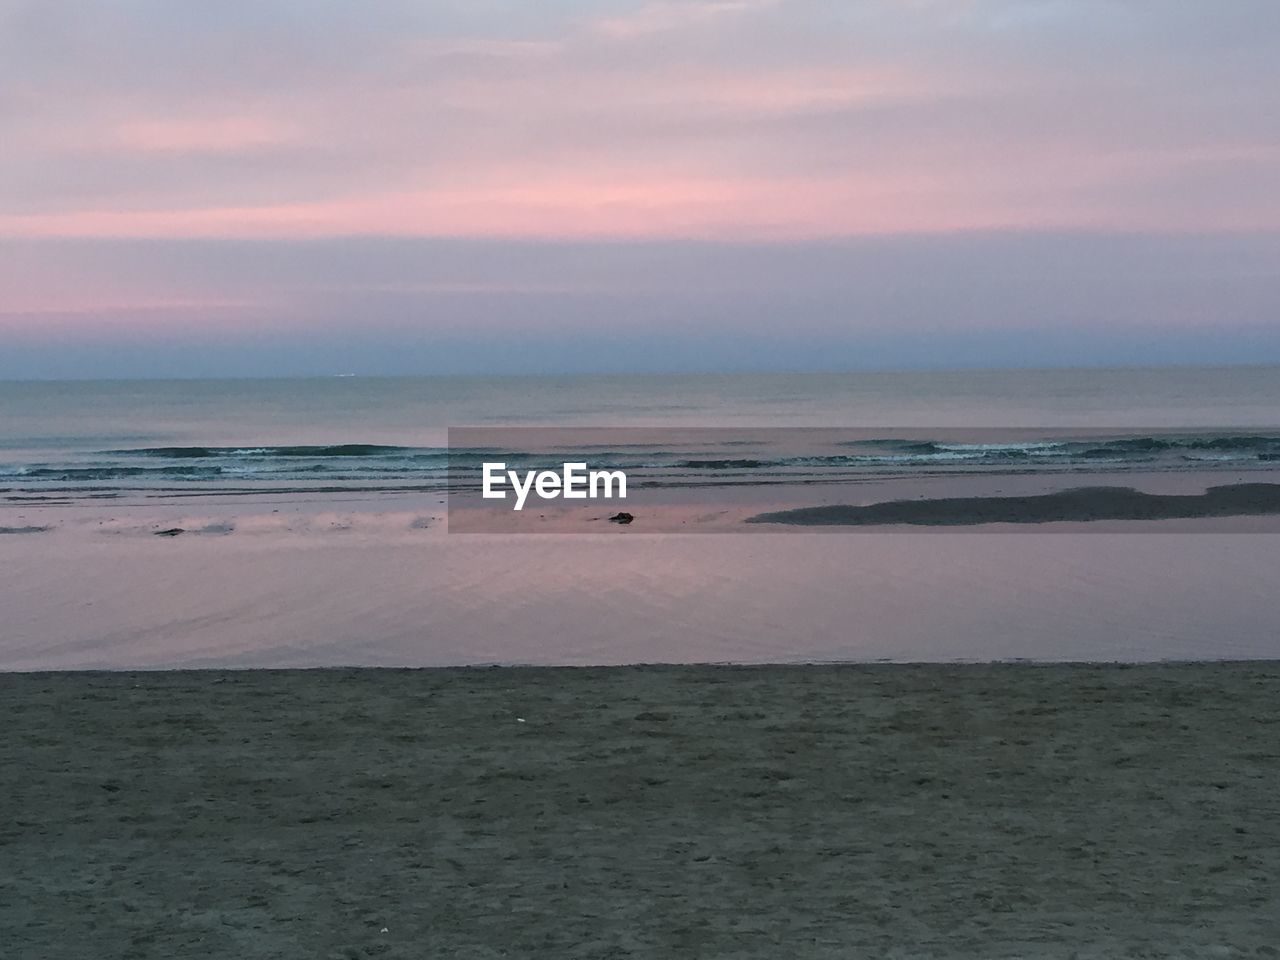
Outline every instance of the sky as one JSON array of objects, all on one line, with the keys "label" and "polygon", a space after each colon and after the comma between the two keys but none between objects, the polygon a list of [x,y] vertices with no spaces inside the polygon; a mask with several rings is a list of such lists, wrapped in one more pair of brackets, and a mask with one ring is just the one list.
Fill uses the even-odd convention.
[{"label": "sky", "polygon": [[211,5],[149,0],[0,0],[0,378],[908,368],[1280,362],[1280,4],[1266,0],[617,0],[235,0]]}]

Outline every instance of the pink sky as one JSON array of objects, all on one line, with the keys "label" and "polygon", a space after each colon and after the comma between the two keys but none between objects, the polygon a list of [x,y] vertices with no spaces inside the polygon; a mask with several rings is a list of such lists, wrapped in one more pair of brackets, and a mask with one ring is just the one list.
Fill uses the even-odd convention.
[{"label": "pink sky", "polygon": [[[379,237],[473,241],[787,244],[996,231],[1201,237],[1272,235],[1280,224],[1280,8],[1270,0],[1239,0],[1228,5],[1046,0],[606,0],[375,2],[319,5],[275,0],[217,10],[156,0],[51,3],[17,0],[0,6],[0,111],[6,134],[0,157],[0,243],[13,252],[0,274],[0,334],[62,314],[132,313],[139,328],[208,307],[207,323],[298,313],[303,282],[280,283],[243,267],[205,282],[90,252],[94,243],[208,241],[287,244]],[[487,291],[524,287],[499,266],[481,278],[436,277],[434,284]],[[356,296],[365,281],[331,270],[315,278],[311,294],[333,284]],[[402,288],[411,272],[386,280]]]},{"label": "pink sky", "polygon": [[682,2],[552,4],[512,24],[498,3],[486,18],[464,6],[379,3],[349,7],[347,17],[270,1],[242,23],[216,23],[153,3],[6,6],[6,150],[0,165],[0,237],[329,237],[346,235],[768,239],[1002,228],[1203,231],[1269,230],[1280,226],[1280,147],[1273,117],[1280,114],[1275,42],[1249,30],[1250,20],[1275,21],[1274,5],[1242,2],[1225,10],[1199,5],[900,0],[853,4],[778,0],[689,0]]}]

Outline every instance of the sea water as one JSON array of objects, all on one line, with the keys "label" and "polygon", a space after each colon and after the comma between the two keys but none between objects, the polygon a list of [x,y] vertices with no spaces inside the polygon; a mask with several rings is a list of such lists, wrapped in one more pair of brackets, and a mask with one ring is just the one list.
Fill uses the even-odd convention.
[{"label": "sea water", "polygon": [[[1280,602],[1275,583],[1280,537],[1224,534],[865,535],[768,534],[723,538],[638,533],[624,538],[450,537],[424,516],[400,517],[388,503],[406,489],[433,490],[449,426],[786,427],[901,427],[949,437],[966,428],[1168,429],[1237,442],[1154,452],[1165,463],[1269,463],[1280,415],[1280,368],[798,374],[688,377],[450,378],[0,383],[0,530],[0,668],[109,667],[705,661],[1036,659],[1137,660],[1280,656]],[[124,512],[180,508],[194,515],[232,491],[210,537],[127,536]],[[291,536],[269,520],[301,494],[335,500],[323,522],[330,536]],[[993,452],[935,445],[918,456],[986,457]],[[354,510],[387,522],[347,523]]]}]

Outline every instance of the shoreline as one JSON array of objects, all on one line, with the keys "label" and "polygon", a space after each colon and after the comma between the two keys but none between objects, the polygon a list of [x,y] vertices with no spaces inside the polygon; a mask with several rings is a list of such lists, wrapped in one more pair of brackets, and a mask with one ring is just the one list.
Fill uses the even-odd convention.
[{"label": "shoreline", "polygon": [[849,669],[853,671],[873,671],[877,669],[939,669],[943,671],[971,669],[1186,669],[1221,667],[1275,667],[1280,673],[1280,657],[1171,658],[1154,660],[1124,659],[1084,659],[1056,660],[1022,657],[982,659],[920,660],[871,659],[793,660],[637,660],[633,663],[466,663],[393,666],[389,664],[327,663],[309,667],[213,666],[157,667],[0,669],[0,687],[7,677],[77,677],[89,680],[96,677],[155,676],[274,675],[398,675],[404,673],[476,675],[503,672],[567,673],[649,671],[807,671],[813,669]]},{"label": "shoreline", "polygon": [[[613,537],[651,534],[828,532],[837,529],[901,533],[987,531],[1207,533],[1280,532],[1280,488],[1274,468],[1229,471],[1041,473],[886,477],[845,482],[740,484],[679,487],[635,487],[624,500],[569,506],[558,500],[519,511],[484,504],[473,495],[420,490],[305,489],[235,493],[215,490],[128,492],[90,497],[74,494],[0,500],[0,547],[23,540],[27,548],[72,538],[84,543],[162,541],[152,534],[181,528],[180,540],[198,539],[260,544],[359,538],[406,545],[453,534],[588,534]],[[626,527],[606,522],[619,509],[632,513],[636,521]],[[1250,491],[1261,491],[1267,509],[1253,508]],[[1227,491],[1225,512],[1212,491]]]},{"label": "shoreline", "polygon": [[[1274,571],[1280,540],[1260,534],[1257,519],[1133,523],[1134,530],[1093,536],[1083,525],[879,528],[742,525],[752,536],[667,536],[684,518],[710,532],[737,521],[708,507],[637,509],[633,524],[582,523],[609,531],[598,536],[467,535],[448,530],[433,503],[386,512],[383,504],[329,502],[276,513],[265,503],[254,512],[169,512],[162,506],[45,508],[6,525],[54,525],[48,533],[0,535],[6,621],[0,636],[0,669],[424,666],[503,663],[959,661],[1022,658],[1049,661],[1251,659],[1280,656],[1275,628]],[[532,515],[529,530],[545,522],[548,535],[573,529]]]}]

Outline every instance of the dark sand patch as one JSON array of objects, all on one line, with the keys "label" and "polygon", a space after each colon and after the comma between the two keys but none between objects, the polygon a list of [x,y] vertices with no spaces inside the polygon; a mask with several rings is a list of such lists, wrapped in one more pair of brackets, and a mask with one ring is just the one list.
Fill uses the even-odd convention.
[{"label": "dark sand patch", "polygon": [[306,671],[0,675],[6,734],[0,741],[0,952],[12,957],[229,957],[705,958],[1275,956],[1280,874],[1280,663],[1130,667],[982,665]]},{"label": "dark sand patch", "polygon": [[21,535],[34,534],[46,532],[52,529],[49,525],[30,525],[28,526],[0,526],[0,535]]},{"label": "dark sand patch", "polygon": [[778,523],[796,525],[843,525],[860,526],[901,524],[942,526],[999,523],[1031,524],[1062,522],[1189,519],[1280,514],[1280,484],[1256,483],[1216,486],[1199,495],[1152,494],[1124,487],[1100,487],[1080,488],[1040,495],[966,497],[891,501],[862,506],[832,505],[764,513],[747,519],[747,523]]}]

